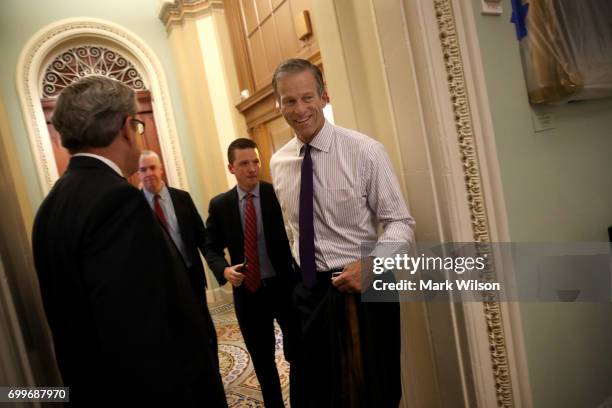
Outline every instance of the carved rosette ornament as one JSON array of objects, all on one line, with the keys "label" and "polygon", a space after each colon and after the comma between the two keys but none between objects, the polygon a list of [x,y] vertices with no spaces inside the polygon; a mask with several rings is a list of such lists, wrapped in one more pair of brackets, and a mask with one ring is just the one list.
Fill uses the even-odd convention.
[{"label": "carved rosette ornament", "polygon": [[[439,36],[443,54],[452,106],[455,117],[455,123],[468,198],[469,209],[471,214],[473,237],[475,242],[482,243],[479,247],[480,256],[484,255],[490,260],[483,274],[484,281],[494,281],[495,274],[492,267],[492,255],[488,243],[490,243],[489,224],[484,202],[478,156],[476,152],[475,141],[472,124],[472,120],[461,53],[457,36],[454,14],[450,0],[434,0],[434,5],[439,32]],[[503,326],[502,315],[499,302],[492,300],[483,302],[484,311],[488,334],[489,346],[493,375],[495,379],[497,401],[499,407],[511,407],[515,406],[513,398],[511,377],[508,365],[506,341]]]},{"label": "carved rosette ornament", "polygon": [[91,75],[102,75],[119,81],[136,90],[147,90],[142,77],[131,62],[115,51],[99,46],[84,45],[67,50],[53,60],[46,68],[43,76],[42,93],[42,98],[54,98],[67,86],[83,77]]}]

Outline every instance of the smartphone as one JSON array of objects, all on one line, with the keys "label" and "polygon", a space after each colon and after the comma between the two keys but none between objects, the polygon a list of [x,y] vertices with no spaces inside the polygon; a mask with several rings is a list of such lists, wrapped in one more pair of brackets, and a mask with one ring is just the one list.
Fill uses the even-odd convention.
[{"label": "smartphone", "polygon": [[248,260],[244,259],[246,260],[241,264],[238,264],[236,268],[238,270],[242,270],[248,266]]}]

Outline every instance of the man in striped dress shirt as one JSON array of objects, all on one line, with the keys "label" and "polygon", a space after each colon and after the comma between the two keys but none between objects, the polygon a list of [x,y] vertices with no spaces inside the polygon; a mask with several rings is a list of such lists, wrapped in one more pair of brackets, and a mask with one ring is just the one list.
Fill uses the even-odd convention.
[{"label": "man in striped dress shirt", "polygon": [[[300,393],[304,407],[397,407],[401,398],[399,308],[398,303],[362,303],[359,297],[362,287],[362,267],[361,244],[374,241],[378,244],[370,255],[375,256],[384,242],[409,243],[413,240],[414,221],[408,211],[386,152],[380,143],[358,132],[336,126],[325,120],[323,111],[328,99],[320,70],[308,61],[293,58],[280,64],[275,71],[272,84],[283,116],[297,135],[273,155],[270,165],[274,187],[282,209],[293,255],[302,272],[302,281],[296,288],[294,297],[302,322],[303,334],[300,364]],[[380,225],[383,233],[377,233]]]}]

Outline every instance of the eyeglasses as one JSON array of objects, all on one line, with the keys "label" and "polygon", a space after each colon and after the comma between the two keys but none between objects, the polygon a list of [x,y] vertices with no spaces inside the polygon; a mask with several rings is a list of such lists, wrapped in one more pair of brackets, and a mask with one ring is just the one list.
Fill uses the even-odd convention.
[{"label": "eyeglasses", "polygon": [[145,131],[145,123],[138,119],[134,118],[132,118],[131,121],[132,123],[136,123],[137,127],[137,131],[139,135],[144,135]]}]

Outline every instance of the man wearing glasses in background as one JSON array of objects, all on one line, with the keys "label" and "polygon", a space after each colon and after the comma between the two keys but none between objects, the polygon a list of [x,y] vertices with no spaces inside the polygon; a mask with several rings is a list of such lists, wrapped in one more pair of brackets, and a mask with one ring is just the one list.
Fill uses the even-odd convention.
[{"label": "man wearing glasses in background", "polygon": [[53,337],[56,357],[65,387],[69,387],[70,403],[83,406],[115,406],[118,400],[127,405],[159,405],[227,407],[222,382],[211,349],[201,346],[209,342],[208,327],[193,296],[180,255],[151,212],[142,194],[124,179],[137,170],[144,124],[136,117],[137,107],[133,90],[117,81],[102,76],[88,76],[65,88],[59,96],[52,122],[60,134],[62,144],[72,155],[68,168],[56,183],[38,210],[32,235],[34,256],[44,308]]}]

